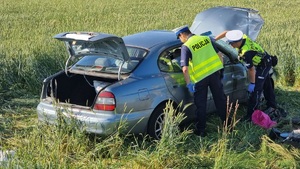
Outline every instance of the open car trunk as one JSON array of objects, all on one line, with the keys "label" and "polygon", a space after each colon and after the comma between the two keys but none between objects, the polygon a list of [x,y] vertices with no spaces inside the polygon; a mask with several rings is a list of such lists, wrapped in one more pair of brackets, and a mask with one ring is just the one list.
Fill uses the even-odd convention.
[{"label": "open car trunk", "polygon": [[44,89],[42,99],[54,99],[60,103],[67,103],[75,105],[91,107],[93,105],[98,92],[114,82],[118,81],[118,79],[114,79],[97,77],[88,75],[72,74],[66,74],[62,71],[55,75],[44,80]]},{"label": "open car trunk", "polygon": [[[129,57],[127,49],[122,38],[112,35],[103,33],[91,32],[66,32],[55,35],[55,38],[64,42],[68,53],[69,57],[65,65],[65,71],[62,71],[44,80],[43,89],[41,99],[51,102],[53,99],[60,103],[66,103],[74,105],[92,107],[97,96],[100,91],[109,85],[123,79],[124,73],[122,67],[124,65],[126,66],[125,62],[128,63]],[[73,65],[73,61],[77,59],[80,60]],[[116,61],[120,61],[119,65],[116,65]],[[133,67],[125,73],[132,71]],[[112,59],[114,64],[109,64]],[[133,62],[135,67],[138,62]]]}]

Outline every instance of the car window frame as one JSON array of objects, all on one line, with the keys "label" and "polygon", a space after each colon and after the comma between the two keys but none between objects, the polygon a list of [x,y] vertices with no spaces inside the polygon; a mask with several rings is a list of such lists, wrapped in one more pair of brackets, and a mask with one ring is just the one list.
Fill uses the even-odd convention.
[{"label": "car window frame", "polygon": [[158,67],[161,72],[172,73],[178,73],[182,72],[182,70],[180,64],[180,59],[181,59],[180,55],[174,56],[175,54],[175,50],[181,50],[181,45],[179,46],[173,46],[166,49],[162,52],[160,54],[157,61]]}]

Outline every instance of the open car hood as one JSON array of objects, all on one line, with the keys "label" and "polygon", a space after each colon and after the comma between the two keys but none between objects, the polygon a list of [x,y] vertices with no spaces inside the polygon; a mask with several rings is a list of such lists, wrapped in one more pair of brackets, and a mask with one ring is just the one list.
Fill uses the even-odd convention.
[{"label": "open car hood", "polygon": [[226,30],[231,30],[238,29],[249,36],[251,39],[256,40],[257,37],[264,23],[264,21],[259,14],[257,10],[246,8],[231,7],[221,6],[211,8],[202,12],[197,14],[190,28],[191,32],[199,35],[205,32],[211,31],[212,36],[216,36]]},{"label": "open car hood", "polygon": [[92,54],[97,55],[101,54],[103,56],[111,57],[119,59],[125,61],[129,60],[129,56],[123,40],[123,39],[114,35],[107,34],[103,33],[91,32],[64,32],[66,33],[61,33],[54,36],[57,39],[65,42],[70,57],[77,56],[77,55],[81,56],[85,54]]}]

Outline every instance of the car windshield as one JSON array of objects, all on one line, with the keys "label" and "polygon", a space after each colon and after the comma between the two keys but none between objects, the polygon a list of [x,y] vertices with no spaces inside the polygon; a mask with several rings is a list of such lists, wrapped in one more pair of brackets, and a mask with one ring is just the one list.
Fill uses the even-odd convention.
[{"label": "car windshield", "polygon": [[126,61],[121,60],[120,58],[112,57],[105,56],[101,54],[98,55],[94,54],[86,54],[82,55],[78,61],[71,67],[70,71],[83,71],[94,72],[109,73],[113,73],[117,74],[119,70],[120,66],[121,68],[121,72],[122,74],[131,72],[141,61],[146,55],[147,54],[147,50],[141,48],[133,47],[126,47],[129,55],[130,56],[130,60]]}]

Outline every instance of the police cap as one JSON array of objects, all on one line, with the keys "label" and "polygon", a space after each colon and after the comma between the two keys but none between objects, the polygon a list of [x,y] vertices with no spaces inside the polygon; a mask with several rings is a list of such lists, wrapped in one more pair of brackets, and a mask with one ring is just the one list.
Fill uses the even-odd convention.
[{"label": "police cap", "polygon": [[173,32],[175,32],[177,39],[179,38],[180,33],[182,33],[188,31],[189,31],[189,29],[188,25],[185,25],[174,29]]},{"label": "police cap", "polygon": [[228,31],[225,36],[228,40],[229,43],[237,42],[241,40],[242,40],[243,36],[243,32],[239,30],[230,30],[232,31]]}]

